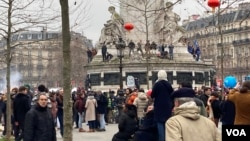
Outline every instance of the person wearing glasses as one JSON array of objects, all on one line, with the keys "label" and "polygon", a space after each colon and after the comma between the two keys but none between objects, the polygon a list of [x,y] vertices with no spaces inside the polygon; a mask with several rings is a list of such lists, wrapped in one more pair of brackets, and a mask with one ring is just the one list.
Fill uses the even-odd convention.
[{"label": "person wearing glasses", "polygon": [[24,133],[24,141],[56,141],[56,131],[54,127],[54,122],[52,114],[48,107],[48,99],[46,95],[46,93],[40,93],[37,98],[37,103],[33,108],[28,111],[25,118]]}]

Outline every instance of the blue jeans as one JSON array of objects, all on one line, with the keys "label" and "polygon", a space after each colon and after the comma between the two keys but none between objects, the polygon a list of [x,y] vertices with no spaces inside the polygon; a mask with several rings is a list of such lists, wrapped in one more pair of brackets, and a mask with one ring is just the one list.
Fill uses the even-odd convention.
[{"label": "blue jeans", "polygon": [[100,129],[105,129],[105,125],[104,114],[99,114],[99,117]]},{"label": "blue jeans", "polygon": [[78,127],[81,128],[82,128],[82,124],[83,120],[84,112],[80,113],[78,112],[79,119],[78,120]]},{"label": "blue jeans", "polygon": [[61,113],[57,114],[57,116],[59,121],[60,127],[60,133],[62,137],[63,135],[63,131],[64,133],[63,128],[63,113]]},{"label": "blue jeans", "polygon": [[163,122],[157,122],[158,136],[158,141],[165,141],[165,123]]}]

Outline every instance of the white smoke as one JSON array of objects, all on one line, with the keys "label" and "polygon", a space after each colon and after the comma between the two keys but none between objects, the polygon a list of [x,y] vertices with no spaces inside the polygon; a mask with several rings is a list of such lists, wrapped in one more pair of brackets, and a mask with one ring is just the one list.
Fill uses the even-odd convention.
[{"label": "white smoke", "polygon": [[[17,87],[17,88],[21,85],[20,81],[22,80],[22,74],[20,72],[16,71],[11,71],[10,74],[10,88],[12,88]],[[6,91],[7,87],[6,74],[6,72],[2,72],[4,73],[2,79],[2,83],[0,85],[0,92],[6,92],[7,90]]]}]

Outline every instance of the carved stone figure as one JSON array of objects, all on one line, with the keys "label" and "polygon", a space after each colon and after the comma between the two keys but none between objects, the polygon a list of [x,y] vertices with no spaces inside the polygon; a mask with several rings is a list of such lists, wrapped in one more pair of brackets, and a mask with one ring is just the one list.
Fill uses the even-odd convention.
[{"label": "carved stone figure", "polygon": [[178,23],[180,20],[180,16],[177,14],[173,12],[173,3],[171,2],[166,2],[166,8],[162,9],[162,10],[157,17],[155,21],[154,32],[160,36],[160,39],[168,43],[177,44],[180,39],[185,31],[183,28],[178,25]]},{"label": "carved stone figure", "polygon": [[107,21],[102,30],[101,31],[101,35],[99,41],[99,43],[103,43],[104,42],[108,43],[115,42],[118,38],[119,37],[124,37],[124,28],[123,30],[124,21],[119,14],[115,11],[115,7],[111,6],[108,9],[108,10],[111,14],[111,19]]}]

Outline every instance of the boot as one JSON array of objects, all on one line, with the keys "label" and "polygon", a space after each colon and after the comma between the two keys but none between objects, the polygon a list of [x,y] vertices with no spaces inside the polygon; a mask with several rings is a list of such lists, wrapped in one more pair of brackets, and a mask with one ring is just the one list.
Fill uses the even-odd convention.
[{"label": "boot", "polygon": [[79,132],[86,132],[83,128],[79,128]]},{"label": "boot", "polygon": [[90,127],[89,130],[86,132],[92,132],[92,129]]}]

